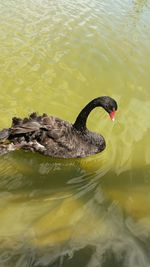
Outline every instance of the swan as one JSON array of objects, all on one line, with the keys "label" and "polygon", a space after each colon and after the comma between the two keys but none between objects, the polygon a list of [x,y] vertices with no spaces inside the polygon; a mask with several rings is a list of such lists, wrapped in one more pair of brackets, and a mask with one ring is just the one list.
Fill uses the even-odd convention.
[{"label": "swan", "polygon": [[0,131],[0,155],[6,154],[10,151],[13,151],[18,149],[22,149],[34,152],[38,152],[44,155],[52,157],[63,158],[81,158],[96,154],[104,150],[106,146],[105,140],[103,136],[94,132],[89,131],[86,125],[88,116],[93,109],[97,107],[102,107],[109,115],[113,121],[115,117],[115,113],[117,109],[117,102],[112,98],[108,96],[102,96],[94,99],[87,104],[81,111],[73,124],[56,117],[50,116],[44,113],[42,116],[38,116],[35,112],[31,114],[28,118],[23,119],[14,117],[12,120],[12,124],[10,128],[7,128]]}]

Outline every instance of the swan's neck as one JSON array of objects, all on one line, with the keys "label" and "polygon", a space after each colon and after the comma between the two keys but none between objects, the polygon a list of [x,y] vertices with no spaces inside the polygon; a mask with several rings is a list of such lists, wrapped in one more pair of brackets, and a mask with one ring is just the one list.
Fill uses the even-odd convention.
[{"label": "swan's neck", "polygon": [[86,105],[81,111],[77,117],[75,123],[73,125],[74,128],[79,131],[85,131],[87,129],[86,126],[87,119],[90,113],[95,107],[99,106],[103,106],[100,100],[100,97],[98,102],[98,98],[97,98],[93,100]]}]

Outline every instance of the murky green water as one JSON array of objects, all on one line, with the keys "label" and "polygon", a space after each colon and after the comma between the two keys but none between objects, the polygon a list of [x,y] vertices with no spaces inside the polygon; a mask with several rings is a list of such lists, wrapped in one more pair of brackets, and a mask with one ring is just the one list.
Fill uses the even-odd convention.
[{"label": "murky green water", "polygon": [[100,109],[94,110],[88,121],[88,128],[104,135],[107,143],[107,148],[103,153],[85,159],[69,160],[55,160],[36,154],[19,151],[0,157],[0,267],[61,267],[98,267],[145,267],[150,266],[150,129],[150,92],[149,88],[150,80],[150,0],[144,0],[106,1],[90,0],[71,1],[67,0],[21,0],[0,0],[0,110],[0,128],[7,127],[11,124],[11,116],[25,116],[33,111],[44,112],[73,122],[81,108],[89,101],[95,97],[103,95],[110,95],[118,101],[119,106],[116,123],[112,123],[105,112]]}]

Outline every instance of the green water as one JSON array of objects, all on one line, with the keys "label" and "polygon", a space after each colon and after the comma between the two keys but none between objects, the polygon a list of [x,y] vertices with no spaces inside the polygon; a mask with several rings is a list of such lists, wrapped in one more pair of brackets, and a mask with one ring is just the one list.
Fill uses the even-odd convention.
[{"label": "green water", "polygon": [[108,95],[116,99],[119,106],[115,123],[111,122],[106,113],[101,109],[97,109],[92,112],[88,121],[88,128],[105,136],[107,144],[106,150],[100,154],[85,159],[65,160],[56,160],[39,155],[20,151],[6,155],[0,158],[0,267],[77,267],[146,267],[150,266],[150,124],[150,59],[150,0],[144,0],[108,0],[104,1],[92,0],[71,1],[67,0],[6,0],[0,1],[0,128],[10,126],[12,116],[27,116],[30,112],[37,111],[41,113],[45,112],[73,122],[81,109],[89,100],[102,95]]}]

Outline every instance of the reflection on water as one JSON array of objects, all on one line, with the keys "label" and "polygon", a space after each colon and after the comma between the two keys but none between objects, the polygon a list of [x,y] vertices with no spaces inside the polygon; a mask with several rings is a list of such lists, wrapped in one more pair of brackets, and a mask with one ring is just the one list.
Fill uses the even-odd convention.
[{"label": "reflection on water", "polygon": [[150,126],[149,117],[150,113],[149,88],[150,80],[149,72],[150,68],[149,55],[150,40],[149,35],[149,14],[150,0],[119,1],[90,1],[86,0],[78,1],[31,1],[7,1],[0,1],[0,47],[1,51],[0,66],[0,85],[2,89],[0,96],[0,128],[10,126],[12,116],[25,116],[32,111],[45,112],[73,122],[81,108],[92,98],[102,95],[109,95],[115,98],[119,104],[119,109],[117,113],[117,120],[114,124],[108,119],[108,115],[100,109],[94,110],[88,121],[88,128],[101,133],[106,137],[107,148],[103,153],[85,159],[65,160],[52,159],[28,152],[18,151],[11,153],[0,158],[0,267],[54,267],[58,266],[67,267],[95,267],[99,266],[106,267],[150,267],[150,199],[149,195],[150,183]]}]

